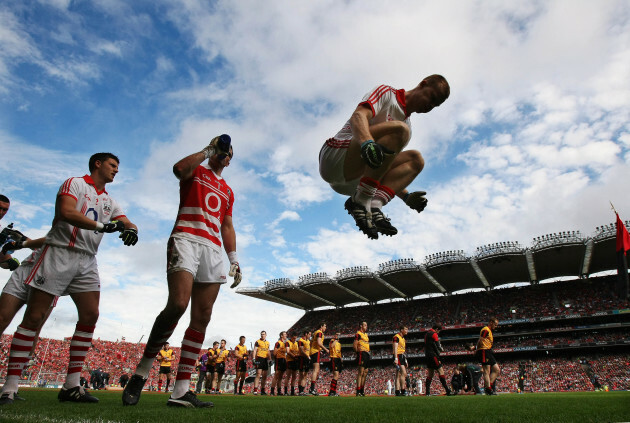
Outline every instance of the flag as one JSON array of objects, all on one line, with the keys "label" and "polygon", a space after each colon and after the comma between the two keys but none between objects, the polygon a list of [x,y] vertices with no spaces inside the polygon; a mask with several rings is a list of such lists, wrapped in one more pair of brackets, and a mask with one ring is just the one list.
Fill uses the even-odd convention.
[{"label": "flag", "polygon": [[630,298],[630,282],[628,274],[628,268],[626,254],[630,249],[630,235],[624,224],[616,212],[616,239],[617,261],[617,265],[618,287],[621,298]]},{"label": "flag", "polygon": [[624,256],[630,249],[630,235],[624,224],[620,218],[618,214],[616,214],[616,248],[617,252],[623,252]]}]

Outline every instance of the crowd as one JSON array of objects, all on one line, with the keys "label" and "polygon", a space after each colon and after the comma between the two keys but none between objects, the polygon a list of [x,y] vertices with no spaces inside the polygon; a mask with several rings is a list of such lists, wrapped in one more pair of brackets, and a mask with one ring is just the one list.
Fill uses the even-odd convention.
[{"label": "crowd", "polygon": [[516,319],[567,315],[579,313],[588,314],[596,312],[630,308],[630,301],[619,298],[613,291],[614,277],[600,277],[585,280],[576,280],[460,294],[432,297],[409,301],[400,301],[367,306],[349,307],[341,309],[312,311],[307,313],[293,325],[289,331],[313,327],[319,321],[335,322],[329,325],[329,332],[347,333],[349,327],[353,327],[366,316],[372,316],[367,322],[371,332],[390,330],[402,321],[407,322],[410,330],[426,328],[439,321],[443,326],[484,322],[490,314],[502,321]]}]

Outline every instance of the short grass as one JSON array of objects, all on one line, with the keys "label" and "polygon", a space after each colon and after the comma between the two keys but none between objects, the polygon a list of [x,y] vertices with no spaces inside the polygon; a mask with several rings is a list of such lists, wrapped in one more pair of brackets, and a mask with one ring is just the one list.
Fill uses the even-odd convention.
[{"label": "short grass", "polygon": [[341,422],[446,422],[450,423],[461,422],[471,423],[492,422],[630,422],[630,392],[600,392],[525,394],[506,394],[490,397],[482,396],[428,397],[273,397],[220,395],[216,396],[201,395],[201,399],[214,401],[215,407],[211,409],[190,409],[166,407],[167,394],[143,393],[140,403],[133,407],[122,407],[120,391],[99,391],[94,393],[101,401],[97,404],[58,403],[57,391],[41,389],[24,389],[19,392],[28,401],[19,401],[0,407],[0,422],[27,423],[132,422],[168,423],[189,422]]}]

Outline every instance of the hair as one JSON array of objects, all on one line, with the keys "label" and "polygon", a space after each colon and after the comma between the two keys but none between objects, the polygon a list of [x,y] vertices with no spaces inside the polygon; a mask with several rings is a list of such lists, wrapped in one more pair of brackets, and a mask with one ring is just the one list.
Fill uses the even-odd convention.
[{"label": "hair", "polygon": [[92,172],[96,169],[96,167],[95,163],[98,161],[103,162],[110,158],[114,160],[119,164],[120,162],[119,158],[113,154],[108,152],[105,152],[101,153],[97,153],[91,156],[89,160],[89,171]]},{"label": "hair", "polygon": [[219,342],[218,341],[214,341],[213,343],[213,347],[215,345],[219,345]]},{"label": "hair", "polygon": [[442,75],[434,74],[423,79],[428,85],[437,88],[441,93],[445,101],[450,95],[450,87],[446,79]]},{"label": "hair", "polygon": [[1,195],[0,193],[0,202],[5,202],[10,204],[10,202],[9,198],[4,195]]},{"label": "hair", "polygon": [[304,329],[303,334],[304,335],[306,335],[311,332],[309,329]]},{"label": "hair", "polygon": [[326,322],[322,321],[319,323],[319,328],[320,328],[326,325]]},{"label": "hair", "polygon": [[265,330],[262,330],[261,332],[261,336],[264,332],[264,334],[267,334]]},{"label": "hair", "polygon": [[246,339],[246,337],[242,335],[239,337],[239,341],[243,339]]},{"label": "hair", "polygon": [[221,339],[221,343],[222,342],[228,343],[227,342],[225,339]]},{"label": "hair", "polygon": [[408,326],[406,325],[401,325],[399,328],[399,330],[402,332],[406,327],[408,330]]},{"label": "hair", "polygon": [[281,331],[279,334],[279,338],[282,338],[282,335],[288,333],[285,331]]},{"label": "hair", "polygon": [[499,319],[496,317],[491,317],[489,320],[489,322],[496,322],[497,324],[499,323]]},{"label": "hair", "polygon": [[440,323],[436,323],[432,326],[432,330],[433,329],[437,331],[439,330],[440,332],[442,329],[442,325]]}]

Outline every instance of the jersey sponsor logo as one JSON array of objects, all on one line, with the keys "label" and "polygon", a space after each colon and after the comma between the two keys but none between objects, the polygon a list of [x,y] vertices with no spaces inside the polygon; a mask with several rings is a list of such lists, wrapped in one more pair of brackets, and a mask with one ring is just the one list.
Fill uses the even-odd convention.
[{"label": "jersey sponsor logo", "polygon": [[213,212],[217,212],[221,207],[221,198],[216,194],[212,192],[211,192],[206,195],[205,200],[205,204],[208,211]]},{"label": "jersey sponsor logo", "polygon": [[45,282],[46,281],[45,277],[40,275],[41,276],[36,277],[34,281],[37,286],[42,286]]}]

